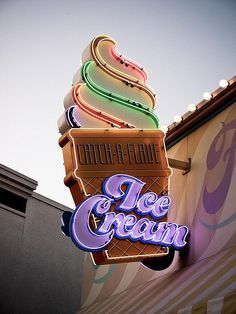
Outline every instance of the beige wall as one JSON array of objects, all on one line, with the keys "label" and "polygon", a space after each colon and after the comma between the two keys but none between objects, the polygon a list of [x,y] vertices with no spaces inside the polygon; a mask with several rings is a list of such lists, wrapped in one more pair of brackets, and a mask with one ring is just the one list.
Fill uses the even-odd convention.
[{"label": "beige wall", "polygon": [[[162,277],[162,276],[186,265],[210,256],[235,245],[236,241],[235,197],[235,188],[236,184],[235,167],[236,125],[236,105],[234,104],[215,117],[168,150],[168,157],[186,161],[190,156],[192,159],[192,169],[187,175],[183,176],[181,170],[174,169],[170,182],[170,194],[172,198],[172,204],[168,219],[171,222],[176,222],[180,224],[186,224],[190,229],[189,246],[184,257],[177,252],[173,263],[168,269],[160,272],[156,272],[146,268],[142,264],[138,263],[122,264],[94,267],[88,253],[84,265],[84,276],[82,296],[82,305],[86,306],[96,301],[106,300],[108,296],[116,294],[128,288],[135,287],[153,279]],[[223,188],[219,188],[220,198],[224,198],[223,204],[218,209],[213,203],[205,209],[203,201],[203,195],[206,188],[209,194],[217,189],[225,177]],[[209,152],[216,138],[218,138],[215,149],[219,154],[215,153],[210,157]],[[211,169],[207,169],[207,159],[216,161],[215,165],[211,165]],[[207,200],[214,203],[215,197],[211,200],[210,195]],[[233,122],[234,120],[234,128],[227,130]],[[234,166],[231,165],[232,158],[234,158]],[[222,190],[229,184],[226,192]],[[208,213],[210,207],[212,211],[216,213]],[[232,143],[234,138],[234,148]]]},{"label": "beige wall", "polygon": [[173,201],[171,214],[168,219],[184,223],[190,228],[188,263],[205,258],[235,245],[236,236],[235,229],[236,225],[235,202],[236,199],[235,194],[236,178],[235,171],[236,135],[236,103],[231,106],[177,144],[168,151],[168,156],[172,158],[187,160],[190,156],[192,160],[192,168],[189,174],[183,177],[180,171],[174,170],[171,179],[171,189],[170,193]]}]

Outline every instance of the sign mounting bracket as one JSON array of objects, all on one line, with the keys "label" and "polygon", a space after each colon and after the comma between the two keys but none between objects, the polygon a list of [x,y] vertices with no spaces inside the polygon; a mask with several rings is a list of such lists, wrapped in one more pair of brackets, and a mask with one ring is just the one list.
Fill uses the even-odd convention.
[{"label": "sign mounting bracket", "polygon": [[189,171],[190,173],[191,167],[191,157],[190,159],[189,157],[187,162],[185,161],[178,160],[176,159],[168,158],[168,161],[171,168],[180,169],[178,170],[183,170],[182,175],[186,175]]}]

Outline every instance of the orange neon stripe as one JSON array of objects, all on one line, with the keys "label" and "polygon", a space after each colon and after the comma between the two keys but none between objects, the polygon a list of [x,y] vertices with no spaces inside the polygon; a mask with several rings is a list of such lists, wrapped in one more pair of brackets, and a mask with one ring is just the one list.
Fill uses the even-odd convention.
[{"label": "orange neon stripe", "polygon": [[115,127],[122,128],[133,128],[136,127],[132,125],[127,122],[121,120],[108,114],[96,109],[83,100],[81,96],[79,91],[82,85],[84,84],[78,84],[72,88],[72,97],[75,104],[82,110],[88,114],[101,120]]}]

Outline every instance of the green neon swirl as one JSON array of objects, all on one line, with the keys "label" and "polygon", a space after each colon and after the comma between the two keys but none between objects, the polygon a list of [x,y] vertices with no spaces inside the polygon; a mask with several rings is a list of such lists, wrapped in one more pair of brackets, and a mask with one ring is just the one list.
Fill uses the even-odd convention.
[{"label": "green neon swirl", "polygon": [[138,103],[115,93],[112,93],[108,91],[94,82],[89,75],[89,69],[92,63],[95,63],[92,61],[87,61],[83,66],[81,71],[82,77],[82,78],[86,83],[89,89],[101,96],[116,102],[130,108],[138,111],[142,113],[142,114],[149,115],[153,120],[157,128],[159,127],[159,121],[156,115],[153,113],[148,110],[150,110],[148,106],[144,105],[145,104]]}]

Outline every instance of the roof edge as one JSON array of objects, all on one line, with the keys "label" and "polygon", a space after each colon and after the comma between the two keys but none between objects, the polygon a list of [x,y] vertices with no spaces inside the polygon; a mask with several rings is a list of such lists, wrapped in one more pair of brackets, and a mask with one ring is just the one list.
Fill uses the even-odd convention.
[{"label": "roof edge", "polygon": [[176,144],[188,135],[200,127],[215,116],[231,105],[236,101],[236,76],[235,76],[227,82],[230,84],[225,88],[219,88],[212,93],[212,98],[209,100],[204,100],[199,103],[196,107],[197,109],[193,112],[188,112],[182,116],[182,121],[179,123],[172,123],[168,128],[165,140],[167,150]]}]

